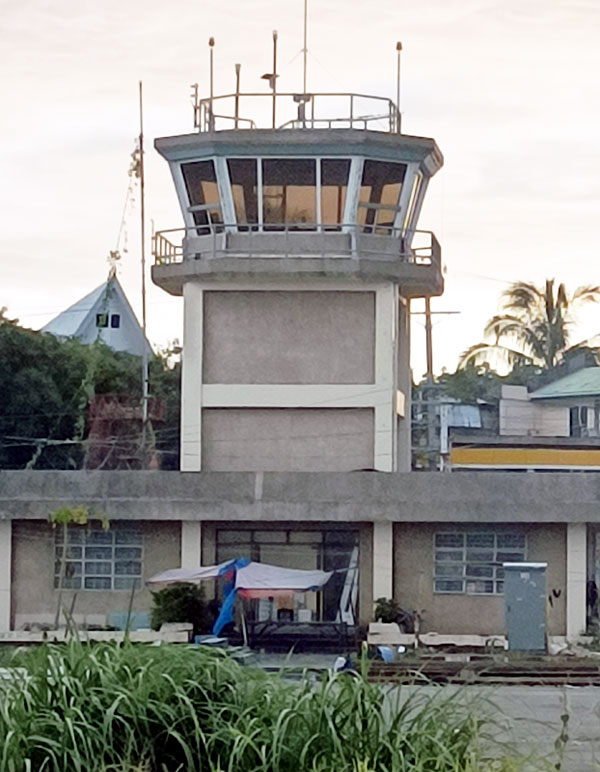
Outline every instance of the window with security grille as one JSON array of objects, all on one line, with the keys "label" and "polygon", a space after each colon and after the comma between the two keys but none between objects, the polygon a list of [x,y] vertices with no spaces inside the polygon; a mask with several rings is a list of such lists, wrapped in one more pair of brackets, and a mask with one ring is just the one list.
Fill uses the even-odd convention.
[{"label": "window with security grille", "polygon": [[[111,524],[109,530],[103,530],[101,526],[69,526],[65,534],[62,528],[57,528],[55,536],[55,589],[62,584],[63,588],[77,590],[125,590],[141,586],[143,548],[141,531],[128,524]],[[62,563],[64,554],[64,567]]]},{"label": "window with security grille", "polygon": [[441,593],[488,595],[504,593],[504,562],[518,562],[526,560],[526,536],[521,533],[514,533],[471,531],[458,531],[456,532],[437,532],[434,537],[434,593]]}]

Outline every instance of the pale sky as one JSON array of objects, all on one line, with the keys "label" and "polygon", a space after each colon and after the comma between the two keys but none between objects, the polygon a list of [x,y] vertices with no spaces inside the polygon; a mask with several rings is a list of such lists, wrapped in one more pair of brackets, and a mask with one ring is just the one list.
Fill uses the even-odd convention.
[{"label": "pale sky", "polygon": [[[435,137],[445,157],[445,166],[432,181],[418,227],[436,231],[447,270],[445,296],[433,300],[432,309],[460,311],[460,316],[437,316],[434,331],[434,367],[454,369],[459,352],[480,339],[484,322],[496,312],[498,295],[509,281],[555,278],[573,289],[579,284],[598,283],[600,204],[600,0],[309,0],[308,91],[351,91],[396,97],[396,41],[402,41],[402,106],[404,133]],[[0,117],[1,155],[0,304],[27,326],[37,328],[106,279],[108,251],[115,248],[128,181],[129,158],[138,130],[138,80],[144,81],[148,230],[153,219],[158,230],[181,226],[181,217],[167,166],[152,148],[153,138],[193,131],[189,84],[198,81],[201,95],[208,94],[208,37],[216,37],[216,93],[233,91],[235,62],[242,62],[242,90],[268,90],[259,77],[271,67],[271,30],[279,30],[280,91],[301,91],[303,0],[219,0],[212,3],[187,0],[3,0],[0,55],[2,110]],[[151,343],[162,345],[181,335],[182,302],[148,283],[148,332]],[[135,309],[140,310],[139,213],[137,201],[127,218],[128,250],[118,275]],[[414,319],[413,366],[416,378],[424,371],[424,337],[418,316]],[[573,340],[600,332],[600,307],[587,312]]]}]

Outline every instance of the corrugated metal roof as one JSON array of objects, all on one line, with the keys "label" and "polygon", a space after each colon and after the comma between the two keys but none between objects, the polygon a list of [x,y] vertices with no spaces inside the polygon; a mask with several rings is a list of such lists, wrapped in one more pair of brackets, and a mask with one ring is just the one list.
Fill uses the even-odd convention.
[{"label": "corrugated metal roof", "polygon": [[568,398],[586,396],[600,396],[600,367],[587,367],[565,376],[533,392],[529,395],[531,399],[551,399]]}]

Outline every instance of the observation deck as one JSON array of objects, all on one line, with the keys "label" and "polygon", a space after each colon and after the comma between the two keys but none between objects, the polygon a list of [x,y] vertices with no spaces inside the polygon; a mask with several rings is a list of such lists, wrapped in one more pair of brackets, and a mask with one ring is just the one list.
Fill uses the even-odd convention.
[{"label": "observation deck", "polygon": [[161,230],[153,238],[153,281],[171,294],[182,294],[184,282],[196,279],[213,282],[251,278],[255,280],[353,279],[364,281],[391,281],[401,286],[404,297],[439,295],[443,290],[440,247],[433,233],[416,227],[429,180],[444,162],[435,140],[401,134],[401,115],[389,99],[358,94],[321,93],[317,94],[230,94],[194,102],[194,133],[157,139],[154,145],[170,165],[184,220],[184,227]]}]

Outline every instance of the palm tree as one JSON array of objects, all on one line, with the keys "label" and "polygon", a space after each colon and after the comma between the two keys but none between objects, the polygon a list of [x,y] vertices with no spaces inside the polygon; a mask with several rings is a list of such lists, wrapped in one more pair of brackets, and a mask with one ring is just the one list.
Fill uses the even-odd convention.
[{"label": "palm tree", "polygon": [[586,347],[586,341],[569,346],[569,335],[575,309],[583,304],[600,301],[600,286],[581,286],[569,295],[562,282],[556,289],[554,279],[548,279],[542,289],[528,282],[515,282],[501,295],[503,314],[496,315],[488,321],[484,329],[484,341],[468,348],[460,357],[458,368],[502,359],[510,366],[530,364],[549,369],[559,364],[566,354]]}]

